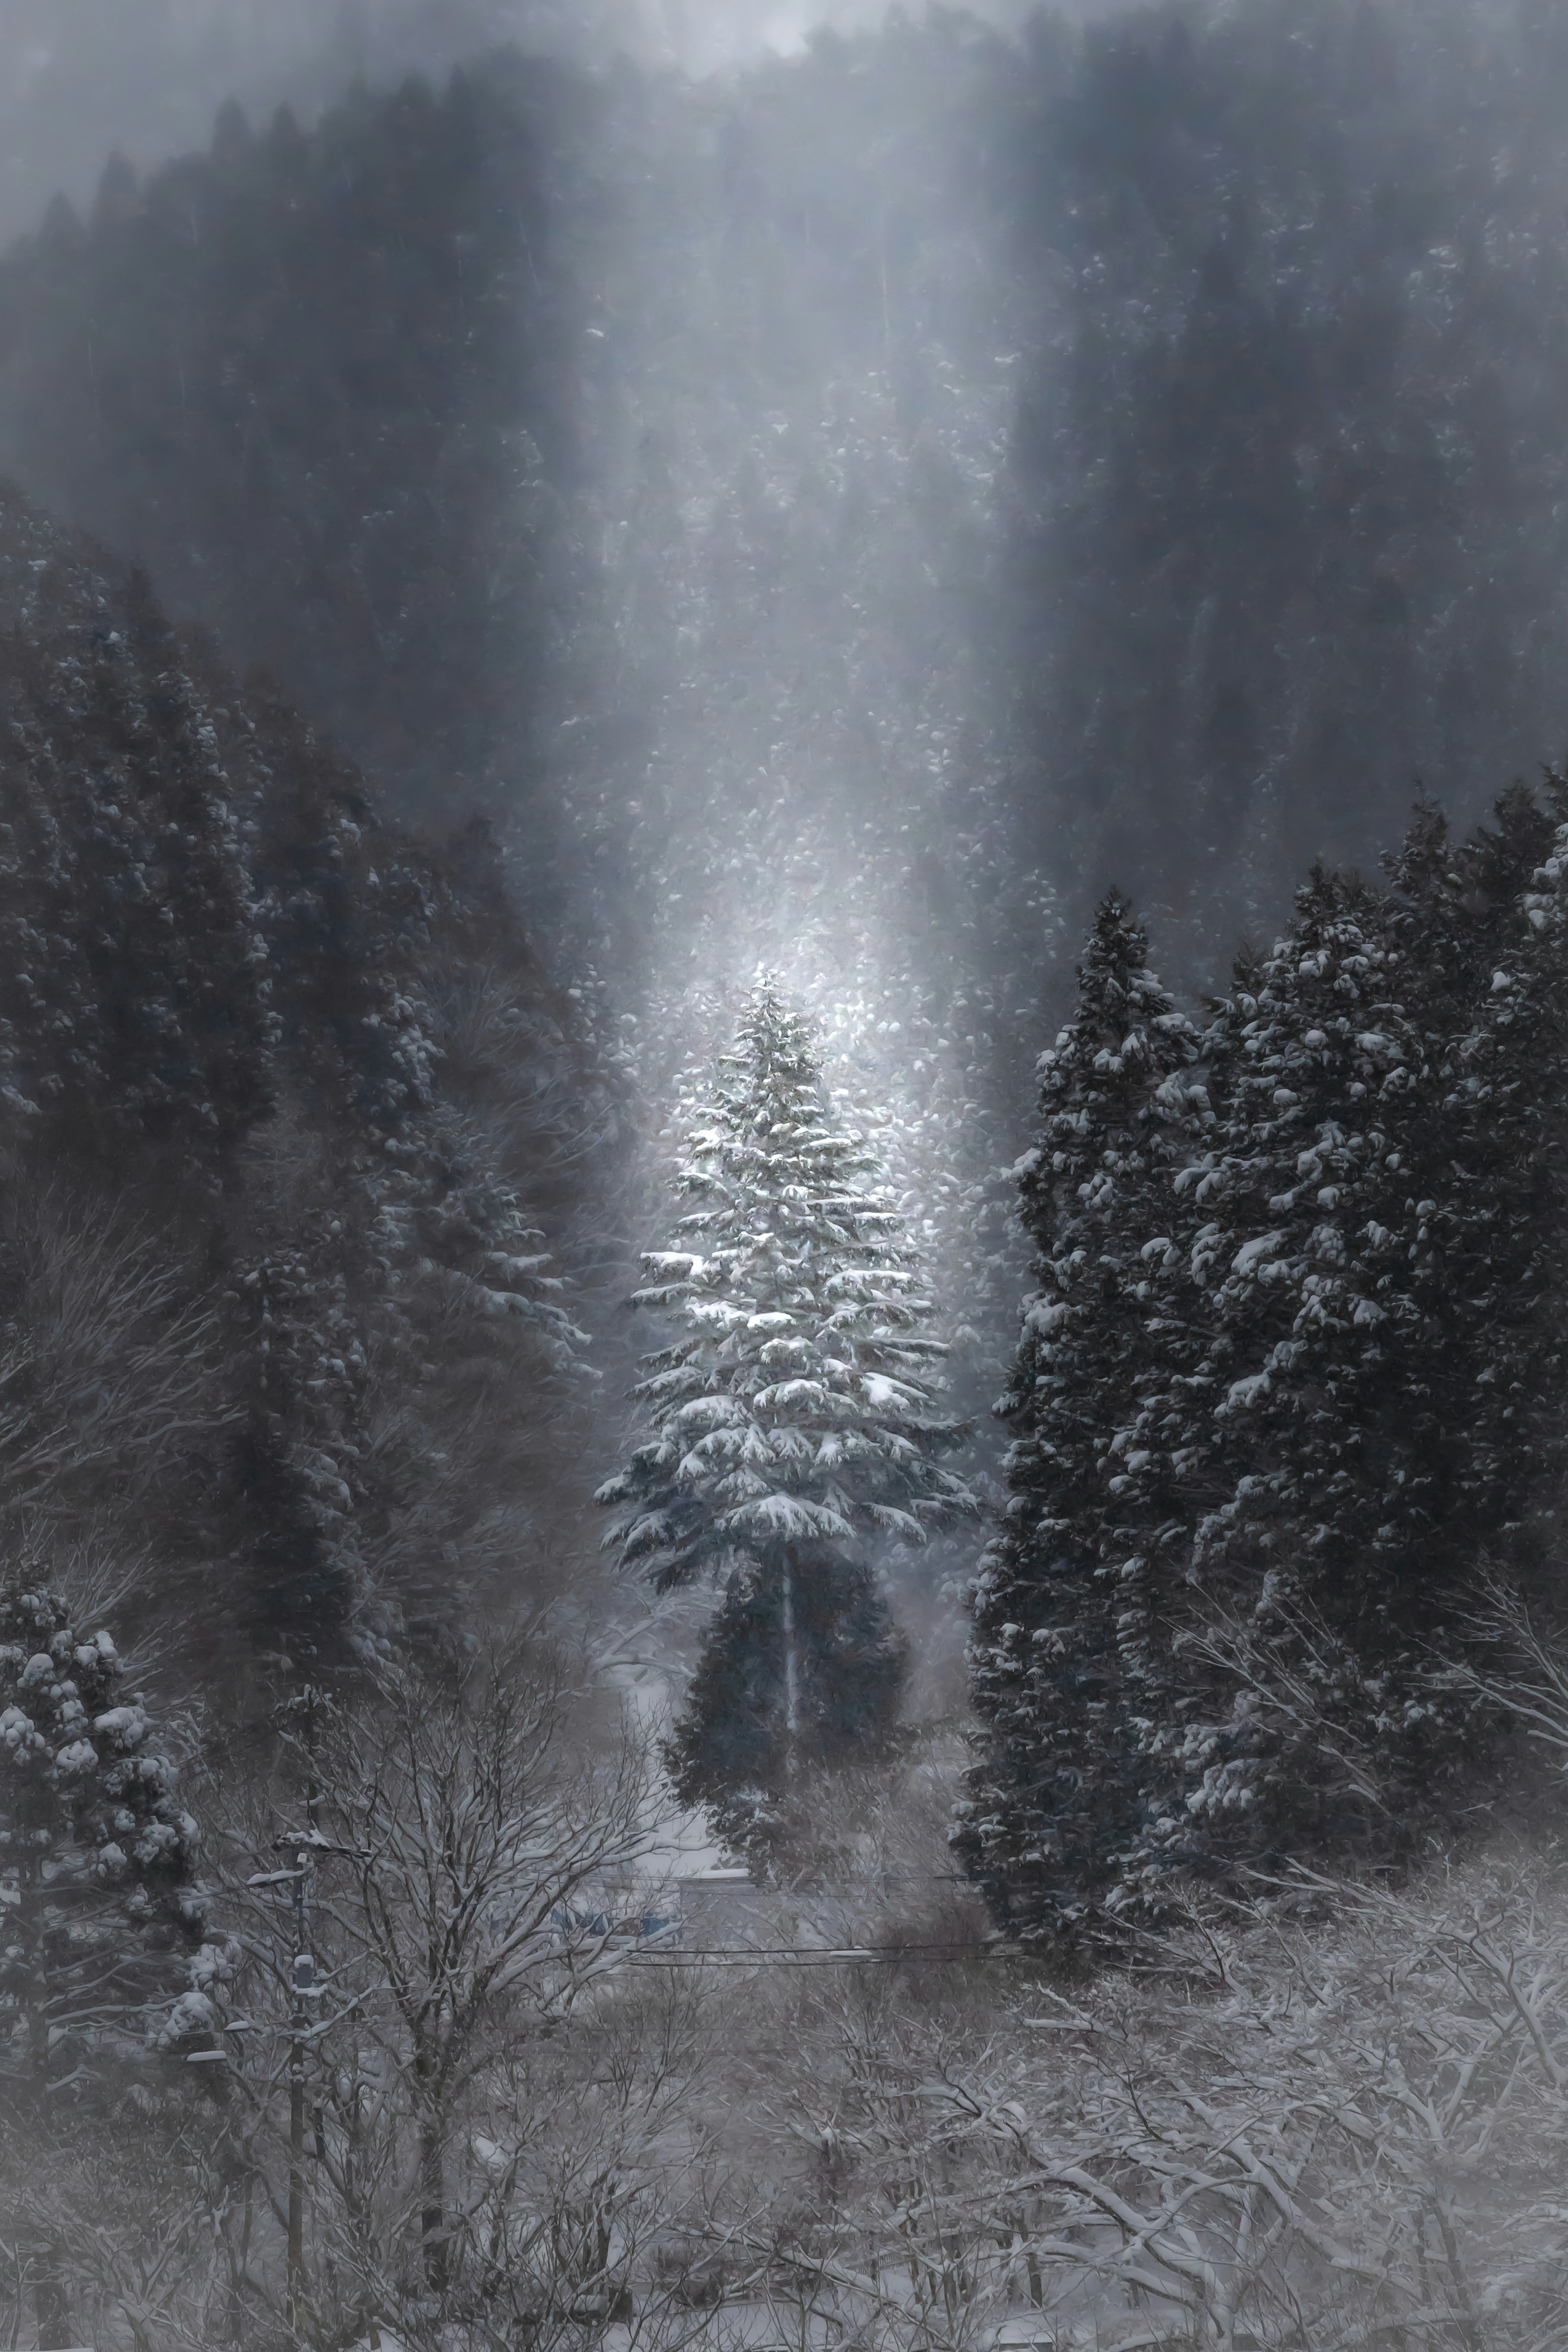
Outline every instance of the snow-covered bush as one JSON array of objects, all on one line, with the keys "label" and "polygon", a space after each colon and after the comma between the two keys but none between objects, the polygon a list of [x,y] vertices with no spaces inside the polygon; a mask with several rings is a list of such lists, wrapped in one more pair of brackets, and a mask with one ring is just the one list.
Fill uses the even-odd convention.
[{"label": "snow-covered bush", "polygon": [[1,2050],[14,2096],[56,2100],[90,2072],[90,2055],[107,2038],[134,2032],[163,1992],[173,1998],[184,1958],[202,1945],[206,1906],[192,1879],[198,1830],[176,1795],[176,1768],[156,1742],[142,1693],[127,1689],[125,1665],[107,1632],[79,1633],[58,1594],[12,1588],[0,1595],[0,1880],[5,1905],[0,1976]]},{"label": "snow-covered bush", "polygon": [[15,1584],[0,1592],[0,2103],[8,2121],[5,2167],[17,2295],[31,2294],[43,2344],[76,2343],[69,2315],[87,2246],[80,2232],[102,2221],[99,2210],[79,2210],[80,2180],[147,2053],[204,2032],[206,1905],[193,1879],[197,1825],[177,1799],[175,1767],[156,1739],[142,1694],[126,1686],[126,1668],[108,1632],[78,1629],[59,1595]]},{"label": "snow-covered bush", "polygon": [[1082,1984],[1046,1983],[1016,1955],[888,1954],[885,1964],[759,1974],[727,2011],[716,1989],[710,2079],[725,2101],[730,2204],[713,2242],[793,2335],[806,2316],[885,2352],[1016,2342],[1091,2352],[1361,2352],[1385,2343],[1424,2352],[1558,2352],[1568,2320],[1568,2243],[1560,2186],[1568,2126],[1568,1884],[1552,1854],[1523,1847],[1434,1871],[1404,1893],[1299,1877],[1246,1906],[1191,1921],[1146,1949],[1146,1969]]}]

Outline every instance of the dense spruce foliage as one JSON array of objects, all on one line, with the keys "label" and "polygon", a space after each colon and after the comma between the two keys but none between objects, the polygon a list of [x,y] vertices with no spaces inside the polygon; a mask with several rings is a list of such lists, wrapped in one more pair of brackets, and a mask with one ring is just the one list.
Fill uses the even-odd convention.
[{"label": "dense spruce foliage", "polygon": [[0,1600],[1,1772],[5,1776],[2,1810],[16,1874],[0,1990],[14,2031],[0,2045],[0,2071],[9,2110],[35,2132],[44,2126],[52,2095],[68,2109],[79,2104],[98,2068],[98,2032],[125,2006],[179,1983],[173,1962],[202,1945],[207,1908],[192,1883],[199,1828],[176,1798],[176,1769],[158,1746],[142,1692],[125,1688],[125,1667],[109,1633],[74,1626],[57,1595],[12,1588]]},{"label": "dense spruce foliage", "polygon": [[1247,957],[1201,1032],[1176,1014],[1145,962],[1146,940],[1118,897],[1104,902],[1083,961],[1077,1013],[1041,1064],[1044,1130],[1019,1173],[1039,1280],[1003,1412],[1015,1423],[1005,1518],[978,1575],[973,1657],[981,1746],[958,1832],[959,1849],[1008,1924],[1033,1932],[1098,1908],[1159,1913],[1184,1876],[1272,1866],[1284,1854],[1392,1853],[1475,1796],[1485,1731],[1463,1672],[1483,1569],[1532,1580],[1562,1458],[1564,1085],[1568,1010],[1562,884],[1566,787],[1550,779],[1550,814],[1519,790],[1463,845],[1424,808],[1384,887],[1318,869],[1299,895],[1293,925],[1267,955]]},{"label": "dense spruce foliage", "polygon": [[807,1024],[765,979],[746,1002],[734,1047],[693,1117],[674,1187],[691,1204],[674,1230],[682,1246],[643,1255],[647,1280],[632,1303],[671,1318],[676,1336],[647,1359],[635,1396],[647,1429],[597,1499],[619,1514],[607,1541],[661,1591],[711,1575],[723,1586],[670,1752],[677,1792],[761,1858],[801,1824],[791,1817],[800,1769],[883,1739],[895,1719],[904,1657],[876,1570],[878,1548],[926,1544],[932,1530],[973,1507],[962,1479],[941,1464],[965,1434],[941,1406],[941,1342],[921,1266],[865,1137],[834,1119]]},{"label": "dense spruce foliage", "polygon": [[[101,2128],[112,2105],[124,2017],[155,2018],[164,2048],[178,2044],[207,2004],[199,1988],[222,1966],[221,1946],[205,1938],[209,1906],[194,1879],[199,1828],[176,1798],[177,1770],[155,1737],[142,1692],[125,1689],[125,1667],[108,1633],[74,1626],[59,1596],[11,1582],[0,1598],[0,1843],[7,1937],[0,1962],[0,2085],[12,2143],[26,2143],[35,2179]],[[13,2268],[30,2273],[41,2342],[64,2346],[71,2336],[71,2270],[34,2196],[17,2197],[15,2169],[8,2201]]]},{"label": "dense spruce foliage", "polygon": [[1149,1711],[1169,1675],[1158,1567],[1169,1508],[1168,1473],[1136,1488],[1122,1462],[1129,1398],[1146,1387],[1181,1324],[1150,1315],[1151,1286],[1163,1280],[1171,1245],[1161,1231],[1173,1178],[1213,1116],[1194,1072],[1199,1040],[1144,963],[1146,943],[1124,900],[1113,892],[1101,906],[1084,959],[1076,1015],[1041,1062],[1043,1139],[1017,1166],[1026,1218],[1039,1244],[1039,1292],[1028,1306],[1011,1386],[999,1409],[1019,1426],[1008,1460],[1007,1531],[994,1543],[983,1575],[973,1663],[976,1702],[990,1742],[992,1780],[1013,1794],[1008,1826],[1026,1842],[1046,1839],[1067,1885],[1092,1873],[1098,1855],[1122,1843],[1136,1801],[1132,1715]]},{"label": "dense spruce foliage", "polygon": [[320,1660],[452,1605],[529,1549],[530,1458],[563,1409],[578,1341],[534,1220],[561,1209],[572,1150],[604,1106],[556,998],[513,929],[482,832],[438,847],[383,823],[367,785],[258,679],[244,690],[164,621],[147,587],[7,494],[0,518],[0,919],[6,1171],[5,1501],[13,1559],[45,1579],[85,1548],[99,1580],[131,1578],[136,1616],[173,1622],[220,1679],[242,1666],[246,1645]]},{"label": "dense spruce foliage", "polygon": [[1184,920],[1185,972],[1202,971],[1204,937],[1244,893],[1261,913],[1313,856],[1369,860],[1395,833],[1415,777],[1471,818],[1486,780],[1560,753],[1568,727],[1556,643],[1561,634],[1568,302],[1562,247],[1563,30],[1555,9],[1438,0],[1258,0],[1239,9],[1138,8],[1090,30],[1068,89],[1042,92],[1017,217],[1025,269],[1060,271],[1064,334],[1033,362],[1011,453],[1007,507],[1016,565],[1021,809],[1100,880],[1114,877]]}]

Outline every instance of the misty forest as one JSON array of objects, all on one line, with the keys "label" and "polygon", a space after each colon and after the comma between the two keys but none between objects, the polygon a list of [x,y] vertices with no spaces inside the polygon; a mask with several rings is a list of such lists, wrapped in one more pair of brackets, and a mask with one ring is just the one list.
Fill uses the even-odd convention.
[{"label": "misty forest", "polygon": [[765,15],[491,5],[9,5],[0,29],[0,2347],[38,2352],[1555,2352],[1568,2348],[1568,16],[1556,0],[1160,0],[1153,7]]}]

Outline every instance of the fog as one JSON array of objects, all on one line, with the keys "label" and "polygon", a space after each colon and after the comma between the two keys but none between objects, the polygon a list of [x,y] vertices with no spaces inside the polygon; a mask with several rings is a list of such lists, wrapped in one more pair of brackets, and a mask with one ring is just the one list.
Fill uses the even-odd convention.
[{"label": "fog", "polygon": [[886,10],[871,0],[0,0],[0,2339],[24,2352],[1039,2352],[1563,2350],[1568,1902],[1556,1840],[1568,1717],[1562,1509],[1568,1479],[1568,781],[1528,782],[1568,743],[1568,26],[1552,0],[1240,0]]},{"label": "fog", "polygon": [[[1064,969],[1050,876],[1007,855],[984,797],[997,746],[959,751],[986,704],[978,607],[996,537],[993,498],[1025,352],[1047,331],[1040,302],[1001,268],[980,132],[949,133],[948,110],[984,104],[994,62],[910,51],[907,83],[822,75],[820,100],[789,78],[816,22],[851,34],[881,21],[868,0],[826,9],[573,0],[392,0],[323,13],[302,0],[260,8],[68,0],[6,8],[8,224],[30,225],[58,186],[85,205],[111,149],[142,169],[208,141],[218,105],[235,97],[258,124],[284,100],[307,121],[357,77],[381,88],[510,43],[597,67],[618,51],[700,79],[608,115],[577,166],[614,184],[650,152],[662,195],[624,205],[608,233],[563,220],[556,234],[579,281],[598,288],[581,348],[582,538],[598,550],[599,645],[589,630],[554,709],[552,894],[523,899],[551,967],[576,986],[656,1104],[722,1039],[740,990],[761,961],[778,971],[823,1024],[835,1083],[896,1114],[887,1146],[963,1326],[987,1335],[965,1377],[977,1402],[1000,1369],[1014,1259],[998,1243],[993,1169],[1005,1162],[1036,1030]],[[249,652],[243,599],[219,607],[149,513],[133,520],[113,488],[84,495],[82,466],[67,449],[47,493],[89,526],[144,554],[174,602],[218,623],[237,657]],[[493,810],[525,876],[540,863],[539,811],[517,812],[502,792]],[[754,596],[732,593],[752,571],[743,542],[758,530],[776,535]],[[753,156],[742,191],[730,155],[742,139]],[[841,569],[829,551],[856,511]]]},{"label": "fog", "polygon": [[[1516,85],[1489,7],[1392,12],[1392,68],[1355,54],[1356,12],[1217,18],[1208,84],[1169,75],[1174,126],[1150,147],[1115,60],[1082,78],[1041,38],[1015,75],[1013,0],[981,10],[999,40],[973,40],[956,14],[842,58],[807,54],[813,25],[866,31],[881,12],[854,0],[823,10],[661,0],[404,0],[241,8],[196,0],[7,0],[3,226],[32,226],[58,187],[86,205],[111,150],[145,170],[208,142],[218,105],[235,96],[258,125],[283,100],[308,122],[357,79],[378,89],[511,44],[601,70],[617,53],[670,68],[542,133],[542,226],[555,278],[536,372],[559,388],[516,403],[557,502],[547,538],[502,498],[486,561],[541,569],[540,644],[489,646],[464,691],[508,708],[469,774],[426,724],[449,661],[347,688],[333,625],[267,635],[248,572],[167,458],[92,447],[97,426],[37,396],[14,462],[48,503],[146,562],[176,608],[213,624],[236,660],[263,653],[413,814],[450,816],[477,801],[500,827],[540,947],[657,1105],[717,1041],[759,960],[782,972],[850,1057],[835,1078],[898,1106],[889,1149],[993,1378],[1010,1328],[1016,1265],[990,1229],[995,1183],[1028,1114],[1028,1070],[1069,989],[1076,930],[1097,887],[1121,879],[1152,907],[1166,962],[1190,989],[1207,985],[1244,929],[1267,937],[1311,855],[1373,863],[1396,834],[1417,772],[1468,816],[1507,772],[1550,751],[1563,705],[1539,618],[1560,595],[1553,501],[1500,491],[1489,446],[1458,474],[1478,503],[1316,495],[1393,404],[1446,447],[1409,336],[1384,335],[1372,392],[1343,274],[1362,269],[1341,215],[1394,223],[1370,304],[1400,270],[1413,317],[1454,356],[1441,397],[1476,420],[1452,269],[1379,190],[1392,152],[1412,184],[1449,141],[1479,168]],[[1250,286],[1210,303],[1198,266],[1248,174],[1260,188]],[[1344,624],[1347,563],[1379,612],[1408,611],[1409,661],[1384,663],[1375,632]],[[1522,307],[1509,396],[1551,435],[1549,378]],[[1289,60],[1312,59],[1316,185],[1301,190],[1291,140]],[[1474,551],[1481,547],[1512,615],[1478,647],[1464,635]],[[1551,163],[1505,182],[1520,256],[1550,210]],[[1267,482],[1253,479],[1252,365],[1268,374]],[[1070,102],[1076,123],[1061,164],[1037,124]],[[1252,114],[1215,106],[1227,74],[1256,90]],[[1251,525],[1273,502],[1292,517],[1271,541]],[[1237,495],[1208,499],[1212,467],[1235,470]],[[184,358],[167,388],[187,432]]]},{"label": "fog", "polygon": [[[123,320],[123,442],[105,435],[100,380],[116,361],[92,316],[61,298],[62,364],[92,400],[74,414],[20,341],[2,430],[22,482],[149,568],[177,610],[214,625],[235,660],[263,656],[412,815],[447,819],[478,804],[499,826],[540,949],[656,1105],[717,1041],[759,960],[783,973],[851,1059],[836,1076],[899,1105],[889,1148],[994,1376],[1017,1272],[981,1211],[1028,1114],[1028,1071],[1069,990],[1076,933],[1096,889],[1121,880],[1152,908],[1165,963],[1189,990],[1209,985],[1242,930],[1268,937],[1312,856],[1373,865],[1397,835],[1416,774],[1468,818],[1506,774],[1550,753],[1565,713],[1549,620],[1562,606],[1549,308],[1521,291],[1557,200],[1547,69],[1520,78],[1531,15],[1445,0],[1437,10],[1220,11],[1200,65],[1159,25],[1155,67],[1078,56],[1061,12],[1026,39],[1013,2],[914,21],[849,0],[824,10],[662,0],[405,0],[242,8],[199,0],[6,0],[3,226],[35,226],[57,188],[85,206],[112,150],[143,171],[209,142],[218,105],[235,97],[258,126],[285,100],[307,124],[356,80],[377,91],[507,47],[569,58],[592,79],[532,128],[541,278],[508,280],[515,380],[498,394],[540,470],[521,490],[500,453],[470,578],[530,575],[516,638],[397,661],[360,644],[350,684],[342,598],[300,618],[298,548],[321,526],[301,483],[278,554],[262,562],[212,511],[237,476],[231,418],[216,424],[205,505],[186,462],[141,432],[147,413],[189,438],[189,372],[210,367],[215,419],[249,342],[216,359],[206,327],[230,295],[194,268],[178,352],[143,352]],[[307,404],[343,400],[333,323],[293,307],[284,331]],[[418,504],[408,478],[353,478],[353,415],[333,410],[346,520],[368,526],[377,498]],[[439,432],[460,441],[474,385],[454,383]],[[867,36],[858,49],[811,48],[813,26]],[[1492,585],[1485,630],[1469,631],[1478,568]],[[1475,192],[1496,163],[1502,234]],[[1456,253],[1496,281],[1461,293]],[[617,54],[668,71],[615,79]]]},{"label": "fog", "polygon": [[[108,153],[119,150],[142,165],[205,143],[218,107],[231,97],[261,118],[283,101],[310,114],[358,75],[382,81],[413,70],[437,75],[501,42],[602,63],[619,52],[703,75],[766,54],[795,51],[816,22],[859,27],[880,18],[878,0],[829,0],[814,8],[788,0],[12,0],[0,9],[0,237],[21,232],[58,191],[79,204],[90,195]],[[1019,0],[987,0],[998,22],[1016,21]],[[1066,15],[1106,10],[1106,0],[1068,0]]]}]

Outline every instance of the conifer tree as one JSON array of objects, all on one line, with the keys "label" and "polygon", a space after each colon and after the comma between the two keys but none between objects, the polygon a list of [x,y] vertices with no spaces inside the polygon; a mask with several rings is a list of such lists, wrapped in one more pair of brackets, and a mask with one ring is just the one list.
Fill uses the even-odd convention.
[{"label": "conifer tree", "polygon": [[[552,1200],[536,1172],[562,1150],[561,1066],[573,1050],[569,1013],[522,943],[483,841],[465,835],[451,853],[386,822],[370,784],[258,679],[241,690],[204,641],[172,630],[146,583],[5,491],[0,508],[0,1149],[24,1191],[42,1181],[122,1208],[134,1257],[181,1306],[170,1336],[201,1326],[212,1342],[178,1449],[190,1475],[166,1480],[156,1538],[162,1576],[200,1576],[204,1639],[224,1622],[277,1657],[334,1654],[374,1622],[384,1631],[450,1617],[463,1586],[506,1564],[509,1542],[536,1509],[523,1457],[554,1423],[580,1344],[540,1239]],[[480,1064],[457,1034],[479,974],[495,1013]]]},{"label": "conifer tree", "polygon": [[[1550,1387],[1543,1294],[1552,1225],[1540,1080],[1551,1065],[1549,1003],[1498,961],[1533,936],[1516,893],[1544,841],[1541,811],[1510,795],[1492,830],[1453,846],[1435,812],[1423,809],[1392,871],[1394,894],[1318,872],[1301,894],[1293,929],[1217,1015],[1209,1048],[1226,1080],[1216,1148],[1184,1178],[1214,1209],[1194,1242],[1209,1268],[1211,1410],[1204,1482],[1191,1495],[1195,1651],[1221,1665],[1217,1681],[1189,1674],[1182,1707],[1152,1733],[1147,1855],[1214,1866],[1280,1850],[1387,1843],[1417,1824],[1474,1761],[1468,1707],[1433,1683],[1479,1559],[1497,1551],[1544,1465],[1527,1437],[1524,1400]],[[1203,1622],[1217,1611],[1246,1655],[1227,1662]]]},{"label": "conifer tree", "polygon": [[[205,1901],[192,1879],[198,1830],[177,1799],[175,1769],[153,1739],[142,1694],[125,1689],[125,1666],[108,1632],[79,1630],[60,1595],[14,1582],[0,1593],[0,1894],[6,1925],[0,1957],[0,2096],[9,2130],[35,2167],[91,2114],[106,2076],[155,2039],[165,2045],[198,2031],[209,2016],[202,1989],[220,1958],[205,1943]],[[72,2344],[66,2253],[54,2231],[13,2213],[15,2256],[31,2271],[41,2344]]]},{"label": "conifer tree", "polygon": [[[1546,814],[1517,792],[1467,844],[1452,844],[1436,812],[1423,807],[1384,888],[1318,869],[1300,895],[1294,923],[1266,957],[1244,956],[1205,1032],[1181,1043],[1204,1066],[1205,1088],[1116,1043],[1146,976],[1114,902],[1102,909],[1083,970],[1079,1015],[1044,1065],[1047,1135],[1020,1166],[1042,1274],[1005,1409],[1019,1418],[1006,1526],[987,1554],[976,1591],[973,1668],[983,1743],[956,1843],[1004,1921],[1028,1928],[1079,1907],[1158,1914],[1176,1872],[1221,1875],[1294,1853],[1391,1854],[1470,1782],[1486,1726],[1444,1662],[1461,1655],[1479,1564],[1531,1570],[1530,1505],[1561,1465],[1562,1100],[1568,1045],[1560,876]],[[1154,1019],[1146,1031],[1174,1042],[1184,1024]]]},{"label": "conifer tree", "polygon": [[[1188,1241],[1207,1336],[1199,1399],[1201,1479],[1189,1485],[1187,1580],[1198,1622],[1208,1609],[1274,1628],[1288,1649],[1301,1646],[1293,1627],[1304,1609],[1329,1634],[1311,1648],[1310,1672],[1338,1684],[1374,1668],[1368,1604],[1387,1615],[1396,1579],[1375,1597],[1365,1578],[1373,1545],[1407,1554],[1417,1506],[1411,1481],[1406,1351],[1422,1318],[1399,1214],[1413,1179],[1405,1137],[1430,1075],[1399,1000],[1402,961],[1387,936],[1385,894],[1318,870],[1300,896],[1294,926],[1216,1012],[1207,1046],[1222,1082],[1214,1148],[1175,1180],[1199,1222]],[[1237,1843],[1254,1858],[1279,1836],[1321,1837],[1331,1801],[1316,1758],[1275,1724],[1256,1692],[1224,1675],[1210,1688],[1202,1670],[1188,1675],[1183,1702],[1148,1738],[1148,1855],[1210,1864]]]},{"label": "conifer tree", "polygon": [[15,1585],[0,1596],[0,1875],[9,1885],[8,1947],[0,1968],[0,2053],[14,2086],[29,2084],[40,2099],[53,2080],[70,2087],[108,2025],[119,2031],[141,1997],[153,1999],[180,1953],[200,1947],[206,1920],[203,1899],[192,1882],[197,1826],[177,1801],[175,1767],[153,1741],[144,1696],[125,1687],[126,1666],[108,1633],[78,1631],[60,1595]]},{"label": "conifer tree", "polygon": [[1530,871],[1483,943],[1504,945],[1451,1060],[1451,1097],[1458,1144],[1450,1251],[1465,1349],[1440,1370],[1450,1424],[1465,1432],[1463,1515],[1488,1542],[1504,1538],[1519,1573],[1536,1576],[1543,1566],[1539,1531],[1524,1525],[1526,1509],[1561,1484],[1565,1458],[1563,1288],[1568,1267],[1568,777],[1553,770],[1545,778],[1545,812],[1500,803],[1497,832],[1474,836],[1465,867],[1473,898]]},{"label": "conifer tree", "polygon": [[1429,1351],[1423,1376],[1449,1483],[1435,1517],[1449,1549],[1470,1555],[1520,1518],[1522,1496],[1550,1474],[1560,1385],[1553,1293],[1562,1277],[1561,1104],[1568,972],[1550,889],[1568,786],[1548,774],[1544,802],[1517,785],[1497,802],[1493,823],[1452,844],[1433,813],[1424,813],[1391,868],[1396,894],[1390,920],[1405,956],[1405,1001],[1442,1084],[1426,1131],[1413,1139],[1428,1177],[1419,1189],[1439,1200],[1425,1215],[1442,1254],[1436,1304],[1444,1318],[1443,1341]]},{"label": "conifer tree", "polygon": [[972,1503],[961,1477],[941,1465],[964,1435],[940,1405],[942,1343],[930,1329],[933,1308],[917,1259],[863,1138],[832,1123],[807,1024],[767,979],[751,995],[710,1097],[698,1108],[674,1187],[692,1206],[675,1229],[680,1247],[644,1255],[650,1278],[633,1303],[672,1318],[677,1336],[649,1358],[636,1392],[648,1432],[598,1496],[618,1513],[607,1542],[662,1591],[713,1574],[725,1586],[671,1753],[682,1801],[709,1805],[727,1836],[765,1850],[796,1764],[889,1727],[901,1679],[901,1652],[875,1575],[875,1551],[885,1540],[915,1545]]},{"label": "conifer tree", "polygon": [[1159,1673],[1159,1573],[1165,1521],[1158,1466],[1145,1482],[1154,1507],[1129,1525],[1130,1470],[1151,1472],[1152,1450],[1127,1447],[1142,1385],[1159,1371],[1171,1180],[1207,1115],[1204,1091],[1188,1077],[1198,1054],[1194,1031],[1147,966],[1147,940],[1126,900],[1114,890],[1100,904],[1081,964],[1076,1013],[1040,1064],[1043,1135],[1017,1166],[1024,1218],[1035,1241],[1037,1291],[1027,1306],[1011,1384],[996,1410],[1014,1423],[1003,1527],[987,1549],[976,1581],[971,1660],[980,1747],[955,1834],[957,1851],[1004,1920],[1026,1931],[1075,1906],[1083,1892],[1103,1882],[1135,1832],[1139,1764],[1131,1719],[1147,1713]]},{"label": "conifer tree", "polygon": [[56,1149],[106,1158],[122,1171],[126,1151],[158,1150],[163,1178],[210,1193],[270,1100],[268,990],[238,824],[210,712],[142,579],[113,581],[91,551],[68,541],[12,499],[0,509],[7,633],[0,656],[0,706],[8,725],[0,766],[0,934],[6,953],[0,999],[0,1055],[14,1103],[28,1103]]},{"label": "conifer tree", "polygon": [[[538,1228],[489,1139],[442,1089],[439,992],[465,910],[457,877],[438,851],[387,824],[362,775],[275,698],[256,696],[253,852],[258,923],[267,944],[280,1044],[278,1113],[257,1154],[270,1156],[269,1180],[237,1233],[237,1349],[247,1371],[246,1427],[237,1450],[235,1486],[257,1533],[249,1578],[252,1632],[291,1654],[331,1652],[363,1616],[399,1629],[448,1616],[455,1602],[452,1519],[481,1521],[484,1497],[459,1498],[453,1477],[467,1456],[453,1437],[473,1419],[517,1427],[520,1377],[539,1392],[580,1364],[584,1336],[569,1319]],[[485,1359],[513,1376],[510,1396],[483,1395]],[[466,1360],[461,1402],[449,1373]]]}]

